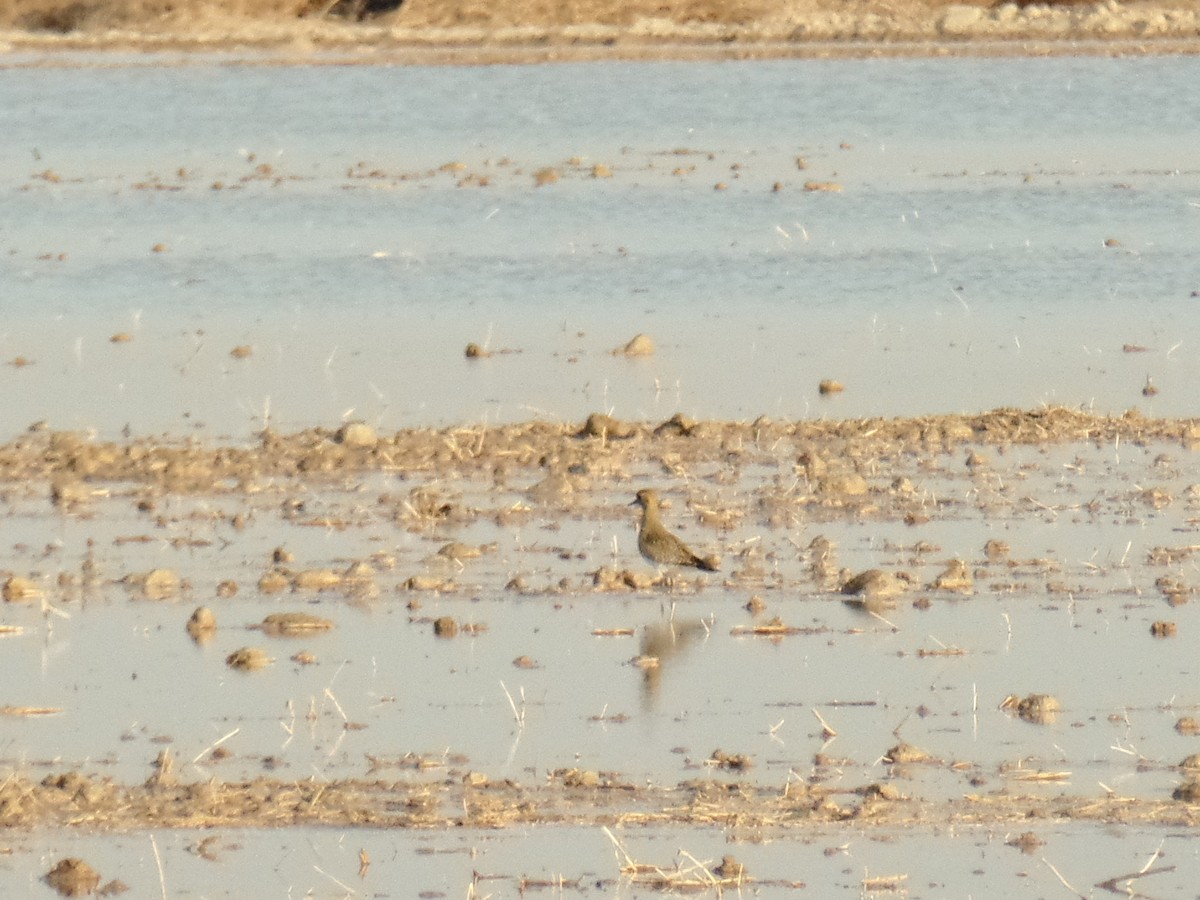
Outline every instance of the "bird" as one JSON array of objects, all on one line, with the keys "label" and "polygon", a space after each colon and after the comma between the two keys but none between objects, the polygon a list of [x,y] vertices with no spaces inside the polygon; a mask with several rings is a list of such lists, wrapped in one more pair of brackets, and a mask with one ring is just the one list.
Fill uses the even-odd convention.
[{"label": "bird", "polygon": [[652,563],[663,565],[689,566],[706,571],[718,571],[718,567],[712,560],[699,557],[694,553],[674,534],[668,531],[661,522],[659,511],[659,495],[655,489],[642,489],[637,492],[635,500],[629,505],[641,506],[642,514],[638,532],[638,547],[642,556]]}]

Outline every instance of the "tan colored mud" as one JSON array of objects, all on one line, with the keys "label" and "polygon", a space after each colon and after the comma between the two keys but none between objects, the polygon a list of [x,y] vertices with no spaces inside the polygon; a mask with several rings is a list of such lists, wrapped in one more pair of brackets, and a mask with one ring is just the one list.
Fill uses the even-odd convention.
[{"label": "tan colored mud", "polygon": [[488,780],[477,773],[445,768],[404,780],[285,780],[263,777],[247,782],[222,782],[215,779],[189,783],[153,778],[140,785],[119,785],[71,771],[35,782],[13,775],[0,784],[0,827],[70,827],[100,830],[124,830],[140,828],[277,827],[313,825],[430,829],[540,825],[714,825],[734,828],[744,835],[799,828],[826,831],[840,827],[891,827],[909,824],[1024,826],[1038,821],[1071,821],[1194,827],[1200,824],[1200,806],[1185,788],[1173,802],[1125,798],[1120,796],[1047,798],[1014,790],[972,795],[944,803],[931,803],[903,795],[892,785],[871,784],[834,790],[795,782],[771,788],[736,780],[738,766],[727,766],[731,774],[685,782],[672,787],[653,787],[624,780],[618,773],[563,771],[562,776],[534,785]]},{"label": "tan colored mud", "polygon": [[[790,455],[798,473],[814,472],[818,480],[803,497],[766,484],[743,499],[765,523],[784,522],[819,513],[908,520],[912,493],[886,475],[886,460],[902,456],[971,473],[970,456],[994,457],[997,470],[1013,445],[1123,446],[1151,443],[1194,449],[1200,442],[1200,421],[1098,416],[1059,408],[912,419],[743,423],[679,421],[679,427],[634,422],[581,430],[579,423],[408,430],[349,441],[344,429],[313,429],[289,436],[268,432],[246,446],[140,440],[101,443],[73,434],[34,430],[0,449],[0,484],[44,497],[49,512],[63,478],[83,486],[68,515],[88,516],[92,502],[198,493],[250,501],[269,481],[277,493],[381,471],[417,482],[379,500],[400,527],[422,530],[430,524],[520,515],[503,498],[504,510],[469,507],[450,486],[469,478],[485,484],[523,472],[528,481],[556,479],[557,487],[530,498],[552,510],[572,510],[582,497],[609,496],[624,509],[636,471],[684,473],[711,463],[722,473]],[[812,779],[774,785],[742,782],[755,760],[733,747],[695,762],[702,777],[670,787],[652,787],[620,773],[568,770],[539,784],[490,779],[453,759],[371,759],[371,774],[399,768],[405,777],[386,779],[203,781],[185,783],[164,765],[145,784],[122,784],[72,771],[37,781],[15,772],[0,783],[0,826],[109,828],[320,825],[422,828],[499,827],[531,824],[718,824],[749,833],[796,828],[831,829],[909,824],[1013,824],[1066,820],[1194,826],[1200,823],[1200,791],[1184,778],[1172,797],[1026,795],[1023,781],[1058,783],[1062,773],[1021,771],[991,792],[938,803],[907,795],[902,773],[895,784],[826,787],[821,773],[838,761],[817,756]],[[338,569],[290,570],[292,555],[281,547],[268,557],[261,591],[355,590],[391,564],[385,554]],[[838,574],[834,543],[818,536],[799,552],[830,592],[870,577]],[[939,759],[902,742],[882,753],[894,770],[914,765],[957,774],[974,763]],[[635,582],[618,573],[595,574],[594,590],[687,590],[689,582],[672,574]],[[183,590],[177,572],[163,569],[121,579],[136,590],[131,602]],[[280,613],[257,626],[268,634],[318,633],[334,623],[306,613]],[[652,671],[680,647],[686,633],[672,630],[668,641],[647,632],[633,664]],[[973,578],[963,561],[953,558],[930,587],[965,603]],[[1059,703],[1047,694],[1011,698],[1015,714],[1039,724],[1053,720]],[[813,631],[775,617],[734,631],[779,640]],[[449,567],[468,566],[492,548],[451,542],[433,556]],[[442,616],[418,620],[440,637],[480,634],[487,626]],[[249,646],[229,655],[227,665],[250,671],[272,662],[266,652]],[[294,523],[337,528],[337,522],[285,500],[284,515]],[[417,575],[402,583],[408,592],[454,590],[450,579]],[[759,563],[748,546],[729,577],[753,584]],[[870,490],[828,487],[859,468],[873,473]],[[186,625],[202,637],[216,627],[211,611],[201,608]],[[1011,562],[1043,572],[1053,593],[1054,561]],[[1009,547],[991,540],[985,552],[991,562],[1007,560]],[[1157,549],[1159,556],[1187,558],[1196,547]],[[1187,593],[1186,585],[1163,582],[1163,595]],[[1176,727],[1182,735],[1200,730],[1186,717]],[[520,656],[512,664],[532,668],[538,663]],[[99,577],[86,559],[83,578]],[[912,553],[934,552],[917,542]],[[529,591],[514,579],[508,590]]]},{"label": "tan colored mud", "polygon": [[[41,484],[48,500],[58,501],[65,479],[78,486],[72,508],[85,507],[89,499],[130,484],[147,488],[154,494],[255,492],[260,482],[270,479],[334,480],[353,473],[376,472],[435,475],[442,479],[495,475],[519,469],[564,473],[533,488],[538,500],[561,498],[572,490],[572,479],[616,474],[643,463],[656,463],[681,472],[704,463],[753,462],[757,448],[769,449],[782,441],[794,441],[805,458],[828,458],[820,484],[831,502],[865,493],[853,470],[857,464],[901,454],[942,454],[977,444],[997,447],[1085,442],[1098,446],[1149,441],[1172,442],[1191,448],[1200,445],[1200,419],[1148,419],[1133,411],[1115,418],[1059,408],[1032,410],[1002,409],[976,415],[947,415],[908,419],[821,420],[800,422],[693,423],[680,415],[662,424],[605,422],[605,428],[535,422],[511,425],[409,430],[379,436],[370,446],[350,445],[338,437],[342,430],[315,428],[288,436],[265,430],[254,445],[242,446],[137,439],[124,443],[91,440],[82,434],[34,430],[0,448],[0,482]],[[464,514],[448,496],[421,487],[403,503],[397,515],[415,520],[436,520]],[[130,584],[146,587],[148,596],[164,594],[178,587],[174,572],[157,571],[130,576]],[[334,571],[307,570],[293,574],[293,585],[308,591],[338,586],[344,576]],[[311,524],[336,528],[337,522],[317,517]]]},{"label": "tan colored mud", "polygon": [[121,48],[207,50],[241,47],[271,48],[302,57],[316,50],[395,52],[425,61],[473,62],[616,58],[753,58],[814,55],[904,55],[1197,52],[1200,47],[1200,12],[1188,0],[1144,0],[1126,3],[1053,0],[1044,3],[929,0],[871,0],[850,4],[829,0],[691,0],[652,4],[613,0],[536,0],[499,4],[476,0],[377,2],[346,0],[318,3],[305,0],[123,0],[101,4],[72,0],[5,0],[0,9],[0,44],[21,48]]}]

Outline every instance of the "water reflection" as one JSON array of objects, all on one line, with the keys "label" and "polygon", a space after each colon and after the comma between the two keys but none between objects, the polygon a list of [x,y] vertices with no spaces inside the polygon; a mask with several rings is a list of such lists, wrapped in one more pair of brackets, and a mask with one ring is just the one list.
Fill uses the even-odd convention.
[{"label": "water reflection", "polygon": [[711,625],[702,620],[680,622],[670,618],[661,623],[644,626],[639,643],[639,654],[633,662],[642,674],[642,700],[644,709],[653,709],[662,687],[664,669],[677,663],[694,643],[709,634]]}]

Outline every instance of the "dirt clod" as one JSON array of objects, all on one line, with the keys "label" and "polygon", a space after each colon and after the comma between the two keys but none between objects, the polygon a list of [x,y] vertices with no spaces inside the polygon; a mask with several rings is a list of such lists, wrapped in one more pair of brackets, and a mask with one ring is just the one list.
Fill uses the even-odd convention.
[{"label": "dirt clod", "polygon": [[100,882],[100,874],[82,859],[70,857],[61,860],[45,874],[45,881],[63,897],[78,897],[90,895],[95,892]]},{"label": "dirt clod", "polygon": [[654,342],[648,335],[642,334],[638,334],[626,343],[618,352],[628,357],[641,357],[653,355],[656,351],[656,347]]},{"label": "dirt clod", "polygon": [[251,647],[245,647],[236,650],[227,656],[226,663],[230,668],[241,671],[257,671],[270,665],[274,661],[267,653],[259,648]]}]

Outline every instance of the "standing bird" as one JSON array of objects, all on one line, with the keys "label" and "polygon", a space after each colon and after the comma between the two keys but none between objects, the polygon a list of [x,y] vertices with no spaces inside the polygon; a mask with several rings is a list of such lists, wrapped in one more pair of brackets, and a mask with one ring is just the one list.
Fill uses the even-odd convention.
[{"label": "standing bird", "polygon": [[642,506],[642,514],[638,534],[638,548],[643,557],[654,564],[663,565],[691,566],[706,571],[719,571],[714,561],[697,556],[675,535],[667,530],[661,522],[658,491],[651,489],[642,489],[637,492],[636,499],[630,504]]}]

